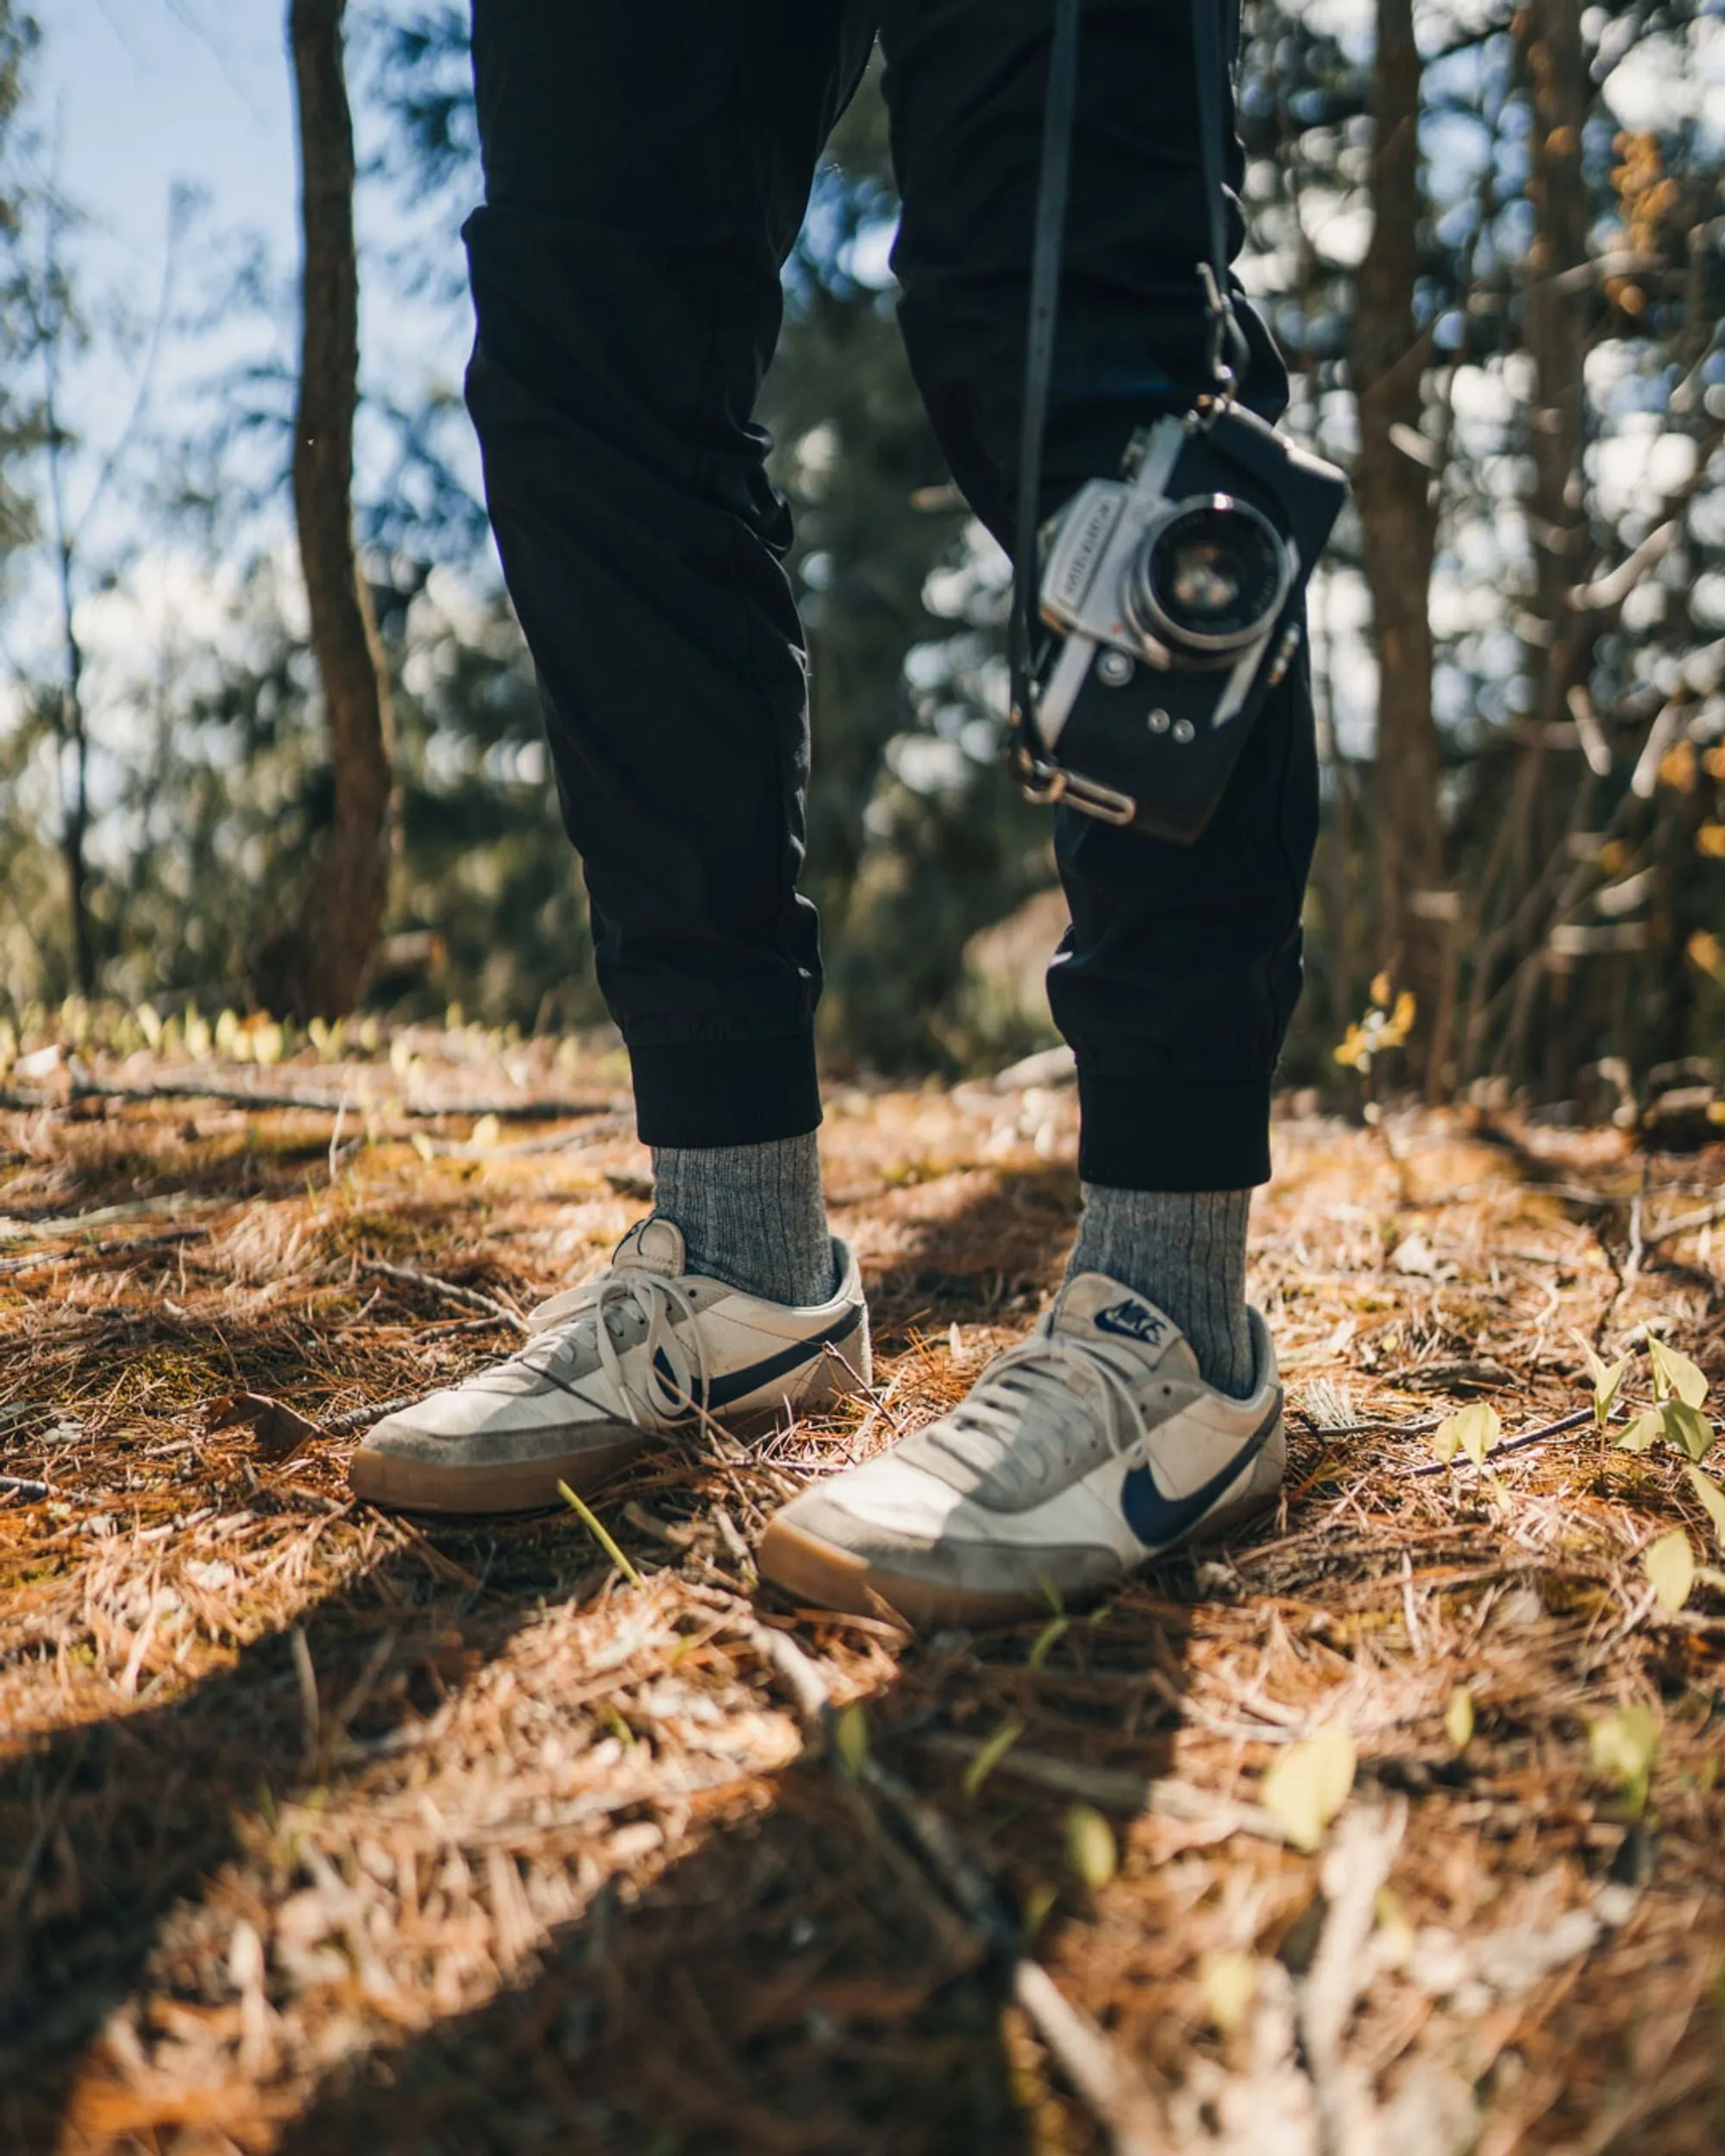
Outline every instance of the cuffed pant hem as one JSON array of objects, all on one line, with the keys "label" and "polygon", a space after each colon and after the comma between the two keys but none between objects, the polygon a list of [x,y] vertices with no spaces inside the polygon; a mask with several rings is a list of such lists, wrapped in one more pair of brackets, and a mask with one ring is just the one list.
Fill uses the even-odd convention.
[{"label": "cuffed pant hem", "polygon": [[1100,1073],[1081,1066],[1077,1075],[1082,1120],[1078,1168],[1084,1181],[1120,1188],[1175,1193],[1243,1189],[1270,1181],[1270,1080],[1223,1081],[1175,1079],[1148,1074]]},{"label": "cuffed pant hem", "polygon": [[701,1040],[632,1045],[630,1051],[639,1138],[650,1146],[712,1147],[763,1143],[805,1135],[817,1128],[822,1119],[812,1032],[763,1040]]}]

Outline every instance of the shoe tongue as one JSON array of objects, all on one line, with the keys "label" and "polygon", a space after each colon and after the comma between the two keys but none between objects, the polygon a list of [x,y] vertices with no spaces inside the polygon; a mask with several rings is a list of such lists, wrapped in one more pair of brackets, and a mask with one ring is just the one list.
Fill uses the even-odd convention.
[{"label": "shoe tongue", "polygon": [[637,1269],[671,1278],[681,1276],[686,1266],[686,1244],[682,1231],[669,1219],[656,1214],[649,1216],[629,1231],[612,1254],[612,1266],[618,1270]]},{"label": "shoe tongue", "polygon": [[1126,1347],[1149,1368],[1196,1376],[1198,1369],[1195,1355],[1171,1319],[1153,1303],[1103,1274],[1092,1272],[1076,1275],[1064,1286],[1045,1322],[1051,1333],[1063,1333],[1090,1342],[1104,1341]]}]

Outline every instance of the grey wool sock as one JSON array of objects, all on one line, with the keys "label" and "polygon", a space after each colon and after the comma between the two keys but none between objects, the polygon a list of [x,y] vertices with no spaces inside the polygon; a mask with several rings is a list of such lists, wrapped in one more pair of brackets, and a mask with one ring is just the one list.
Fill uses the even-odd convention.
[{"label": "grey wool sock", "polygon": [[825,1302],[833,1291],[836,1267],[823,1196],[816,1138],[811,1134],[760,1144],[709,1148],[654,1147],[655,1212],[677,1225],[686,1238],[687,1269],[768,1300],[801,1307]]},{"label": "grey wool sock", "polygon": [[1086,1182],[1082,1187],[1083,1209],[1067,1277],[1091,1270],[1102,1273],[1150,1299],[1179,1326],[1191,1345],[1205,1379],[1226,1395],[1242,1399],[1251,1392],[1256,1374],[1244,1294],[1250,1190],[1167,1194],[1130,1190]]}]

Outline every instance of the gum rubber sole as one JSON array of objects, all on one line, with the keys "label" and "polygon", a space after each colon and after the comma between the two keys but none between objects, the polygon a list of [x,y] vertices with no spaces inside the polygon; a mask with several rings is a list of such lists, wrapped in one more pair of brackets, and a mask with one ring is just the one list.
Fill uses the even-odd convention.
[{"label": "gum rubber sole", "polygon": [[[1048,1614],[1047,1596],[1012,1591],[994,1592],[933,1583],[884,1568],[779,1517],[768,1522],[756,1550],[756,1567],[762,1579],[812,1607],[870,1616],[894,1614],[916,1629],[944,1623],[987,1626]],[[1274,1485],[1222,1503],[1176,1546],[1144,1559],[1146,1565],[1182,1550],[1213,1546],[1272,1508],[1279,1495],[1280,1474]],[[1103,1598],[1110,1589],[1092,1587],[1069,1597],[1075,1608]]]},{"label": "gum rubber sole", "polygon": [[894,1615],[914,1627],[940,1623],[984,1624],[1004,1622],[1045,1609],[1047,1603],[1019,1595],[938,1586],[886,1570],[776,1517],[763,1532],[756,1553],[757,1570],[763,1580],[812,1607],[868,1616]]},{"label": "gum rubber sole", "polygon": [[435,1466],[408,1456],[360,1445],[348,1465],[348,1481],[355,1496],[386,1509],[454,1516],[499,1515],[547,1511],[564,1505],[557,1487],[561,1480],[582,1496],[599,1488],[639,1457],[659,1434],[618,1425],[615,1441],[544,1458],[466,1466]]}]

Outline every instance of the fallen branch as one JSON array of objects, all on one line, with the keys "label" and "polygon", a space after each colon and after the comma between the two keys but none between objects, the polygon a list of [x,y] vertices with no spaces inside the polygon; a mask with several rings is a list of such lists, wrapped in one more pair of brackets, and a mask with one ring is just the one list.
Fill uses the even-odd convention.
[{"label": "fallen branch", "polygon": [[[175,1100],[204,1100],[238,1107],[264,1110],[293,1110],[335,1115],[367,1106],[349,1094],[334,1098],[322,1093],[265,1089],[189,1076],[185,1079],[133,1087],[85,1076],[62,1089],[34,1088],[0,1093],[0,1107],[19,1111],[62,1108],[79,1100],[97,1099],[141,1104]],[[616,1100],[610,1095],[594,1100],[532,1096],[493,1101],[417,1102],[391,1097],[390,1112],[413,1119],[438,1119],[454,1117],[519,1121],[577,1120],[615,1112]]]},{"label": "fallen branch", "polygon": [[[984,1947],[1005,1965],[1012,1996],[1072,2086],[1099,2121],[1116,2156],[1165,2156],[1169,2145],[1155,2125],[1147,2093],[1101,2028],[1064,1997],[1044,1965],[1019,1952],[1019,1930],[1001,1905],[984,1866],[944,1817],[870,1754],[865,1753],[854,1770],[856,1783],[893,1817],[945,1894],[978,1934]],[[758,1652],[781,1678],[805,1726],[812,1752],[836,1756],[831,1693],[818,1664],[786,1633],[756,1623],[745,1627]]]},{"label": "fallen branch", "polygon": [[54,1486],[42,1481],[0,1474],[0,1495],[13,1497],[27,1501],[36,1501],[56,1495]]}]

